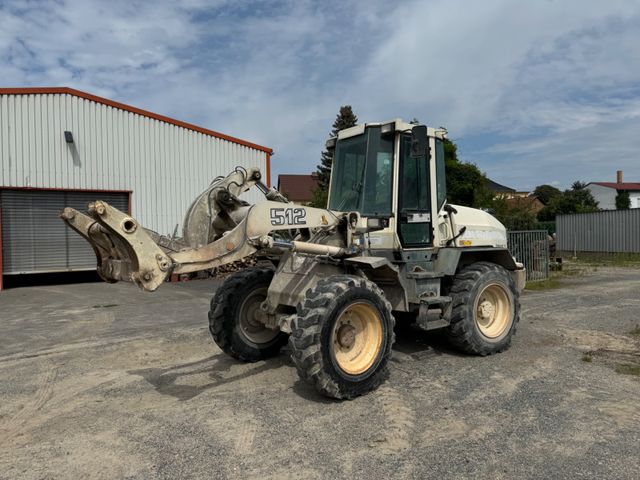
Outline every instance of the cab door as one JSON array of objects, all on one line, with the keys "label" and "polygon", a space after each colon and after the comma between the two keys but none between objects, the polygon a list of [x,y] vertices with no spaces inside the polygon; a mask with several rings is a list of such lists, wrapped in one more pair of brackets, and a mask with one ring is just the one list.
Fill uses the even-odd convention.
[{"label": "cab door", "polygon": [[403,134],[400,140],[399,165],[398,200],[398,213],[397,232],[403,248],[427,248],[433,246],[433,234],[431,213],[430,160],[429,149],[421,156],[411,155],[411,146],[412,140],[410,134]]}]

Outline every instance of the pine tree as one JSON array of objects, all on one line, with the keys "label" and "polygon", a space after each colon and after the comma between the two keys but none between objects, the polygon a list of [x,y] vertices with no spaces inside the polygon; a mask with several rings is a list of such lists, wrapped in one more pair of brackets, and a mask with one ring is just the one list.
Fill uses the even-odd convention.
[{"label": "pine tree", "polygon": [[[324,150],[321,155],[321,163],[317,166],[317,170],[319,181],[319,189],[318,196],[326,198],[326,195],[328,191],[333,159],[333,151]],[[354,114],[350,105],[344,105],[346,106],[341,106],[338,114],[333,124],[330,136],[336,136],[338,131],[355,126],[358,120],[356,115]]]}]

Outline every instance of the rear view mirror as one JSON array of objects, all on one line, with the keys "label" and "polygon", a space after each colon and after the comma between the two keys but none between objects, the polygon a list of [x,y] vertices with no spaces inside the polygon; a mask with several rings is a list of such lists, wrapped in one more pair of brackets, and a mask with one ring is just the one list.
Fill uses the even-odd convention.
[{"label": "rear view mirror", "polygon": [[412,128],[411,133],[411,157],[420,157],[428,155],[428,144],[427,127],[423,125],[417,125]]}]

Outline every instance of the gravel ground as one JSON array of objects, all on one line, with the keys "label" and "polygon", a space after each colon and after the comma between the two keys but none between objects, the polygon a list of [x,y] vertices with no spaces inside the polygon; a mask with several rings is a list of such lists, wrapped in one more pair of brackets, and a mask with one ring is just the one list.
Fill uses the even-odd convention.
[{"label": "gravel ground", "polygon": [[640,321],[640,270],[602,268],[563,280],[561,289],[525,293],[522,298],[523,319],[510,351],[486,358],[461,355],[448,348],[437,333],[400,332],[391,364],[391,378],[379,390],[352,401],[337,402],[318,397],[310,387],[300,381],[285,352],[274,360],[246,365],[228,358],[211,342],[206,326],[206,311],[216,280],[164,285],[159,293],[144,293],[127,284],[92,284],[21,288],[0,292],[0,318],[3,329],[0,349],[0,479],[87,478],[511,478],[638,478],[640,467],[640,376],[619,373],[640,365],[640,336],[629,334]]}]

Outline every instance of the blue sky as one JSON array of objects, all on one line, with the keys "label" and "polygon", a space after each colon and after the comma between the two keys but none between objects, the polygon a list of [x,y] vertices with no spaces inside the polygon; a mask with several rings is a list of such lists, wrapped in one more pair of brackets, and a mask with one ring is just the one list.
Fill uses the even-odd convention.
[{"label": "blue sky", "polygon": [[0,83],[4,86],[69,86],[273,147],[272,173],[308,173],[315,169],[327,134],[341,104],[351,104],[361,121],[379,121],[397,117],[418,119],[431,126],[446,126],[463,159],[477,164],[493,180],[522,190],[547,182],[566,189],[573,181],[614,181],[616,169],[623,169],[627,182],[640,180],[640,1],[544,0],[524,2],[512,0],[339,1],[245,1],[241,0],[131,1],[0,0]]}]

